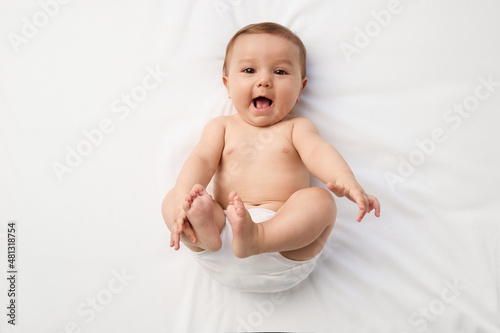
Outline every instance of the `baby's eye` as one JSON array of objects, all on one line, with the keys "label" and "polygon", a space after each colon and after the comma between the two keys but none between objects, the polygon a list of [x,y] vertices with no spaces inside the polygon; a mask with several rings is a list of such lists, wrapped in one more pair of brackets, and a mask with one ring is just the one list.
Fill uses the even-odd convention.
[{"label": "baby's eye", "polygon": [[250,74],[255,73],[255,70],[252,68],[244,68],[242,72]]},{"label": "baby's eye", "polygon": [[288,73],[284,70],[282,69],[278,69],[273,72],[278,75],[284,75]]}]

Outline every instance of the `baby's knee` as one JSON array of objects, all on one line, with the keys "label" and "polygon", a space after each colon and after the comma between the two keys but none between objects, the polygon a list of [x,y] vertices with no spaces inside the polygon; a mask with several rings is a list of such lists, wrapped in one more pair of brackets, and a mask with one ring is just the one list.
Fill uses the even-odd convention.
[{"label": "baby's knee", "polygon": [[[306,188],[295,193],[299,196],[304,195],[314,208],[323,216],[332,216],[334,220],[336,216],[336,205],[333,196],[329,190],[319,187],[312,187]],[[299,198],[297,199],[301,200],[300,196]]]},{"label": "baby's knee", "polygon": [[323,210],[325,210],[325,214],[336,216],[336,206],[334,198],[332,194],[329,190],[319,187],[313,187],[311,188],[310,189],[312,194],[311,194],[314,198],[318,205]]},{"label": "baby's knee", "polygon": [[320,187],[309,187],[311,188],[306,188],[299,191],[302,191],[309,197],[316,202],[327,205],[335,205],[334,199],[333,196],[330,191],[324,188]]},{"label": "baby's knee", "polygon": [[331,203],[335,200],[333,200],[333,196],[330,191],[324,188],[320,187],[311,187],[306,189],[304,189],[309,191],[309,195],[313,195],[318,201],[324,200],[330,203]]},{"label": "baby's knee", "polygon": [[168,228],[171,229],[171,225],[173,224],[173,194],[174,190],[172,188],[167,194],[163,200],[161,207],[162,216]]}]

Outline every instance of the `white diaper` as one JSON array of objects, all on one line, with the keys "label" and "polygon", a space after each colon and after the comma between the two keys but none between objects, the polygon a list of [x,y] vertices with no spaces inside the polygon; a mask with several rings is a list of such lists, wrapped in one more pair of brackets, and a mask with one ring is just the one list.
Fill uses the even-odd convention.
[{"label": "white diaper", "polygon": [[[214,279],[223,285],[243,291],[252,292],[278,292],[292,288],[298,284],[303,280],[311,273],[320,254],[311,259],[304,261],[297,261],[289,259],[278,253],[266,253],[241,259],[236,257],[232,251],[232,228],[226,216],[226,221],[225,226],[221,233],[222,245],[221,249],[215,253],[207,250],[200,252],[194,252],[196,259],[208,274]],[[256,208],[248,210],[253,221],[257,223],[263,222],[270,219],[275,215],[274,211],[261,208]]]}]

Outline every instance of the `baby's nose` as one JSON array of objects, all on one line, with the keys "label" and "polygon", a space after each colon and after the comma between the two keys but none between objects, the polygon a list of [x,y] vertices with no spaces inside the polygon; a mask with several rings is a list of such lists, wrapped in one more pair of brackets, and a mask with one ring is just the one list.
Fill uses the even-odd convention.
[{"label": "baby's nose", "polygon": [[260,75],[257,82],[257,86],[260,87],[267,87],[267,88],[271,86],[271,79],[268,74],[264,74]]}]

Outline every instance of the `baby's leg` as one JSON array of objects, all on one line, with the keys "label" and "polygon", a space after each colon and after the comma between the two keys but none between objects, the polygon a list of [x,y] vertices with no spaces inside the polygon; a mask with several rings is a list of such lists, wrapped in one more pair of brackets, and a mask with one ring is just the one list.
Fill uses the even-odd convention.
[{"label": "baby's leg", "polygon": [[[211,196],[207,193],[204,187],[200,185],[195,185],[186,197],[182,207],[193,230],[198,241],[195,245],[183,231],[180,236],[181,241],[191,250],[197,252],[205,250],[216,251],[220,249],[221,245],[220,233],[224,227],[225,221],[225,216],[222,208],[217,202],[213,201]],[[166,224],[171,232],[176,221],[178,212],[174,206],[173,190],[168,193],[163,202],[162,207],[162,213]]]},{"label": "baby's leg", "polygon": [[233,191],[229,196],[230,204],[227,209],[228,218],[233,230],[233,251],[235,255],[242,258],[261,253],[274,252],[279,252],[289,259],[301,261],[311,259],[321,251],[325,244],[334,225],[336,214],[336,206],[332,196],[328,190],[316,187],[303,189],[296,192],[289,199],[278,211],[275,216],[266,222],[254,223],[239,197]]}]

